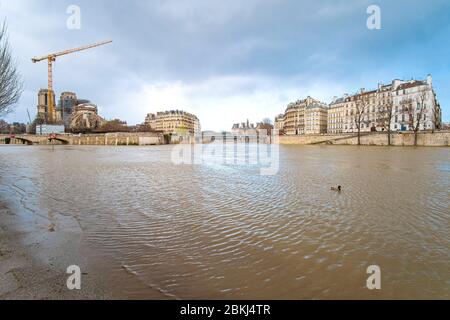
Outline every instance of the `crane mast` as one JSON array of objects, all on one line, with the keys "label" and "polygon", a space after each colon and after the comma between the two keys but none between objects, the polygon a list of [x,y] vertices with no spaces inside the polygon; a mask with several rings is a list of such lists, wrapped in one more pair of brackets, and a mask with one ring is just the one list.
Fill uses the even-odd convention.
[{"label": "crane mast", "polygon": [[53,90],[53,62],[55,62],[57,57],[89,49],[103,45],[113,42],[110,40],[106,40],[108,41],[104,41],[88,45],[76,48],[54,53],[40,57],[35,57],[31,59],[33,63],[36,63],[47,59],[48,65],[48,81],[47,104],[47,123],[51,124],[55,122],[56,118],[55,106],[55,102],[53,98],[54,93]]}]

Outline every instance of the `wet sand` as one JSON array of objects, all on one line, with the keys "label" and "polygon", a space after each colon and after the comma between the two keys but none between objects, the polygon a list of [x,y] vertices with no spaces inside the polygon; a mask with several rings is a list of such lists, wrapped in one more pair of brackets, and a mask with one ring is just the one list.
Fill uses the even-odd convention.
[{"label": "wet sand", "polygon": [[[105,299],[112,298],[107,289],[107,280],[92,272],[82,252],[81,240],[82,232],[76,222],[66,217],[57,217],[57,222],[53,228],[52,221],[41,217],[21,214],[8,204],[0,202],[0,299]],[[81,290],[69,290],[66,285],[67,278],[71,275],[66,274],[67,267],[73,264],[79,265],[82,271],[82,279]]]}]

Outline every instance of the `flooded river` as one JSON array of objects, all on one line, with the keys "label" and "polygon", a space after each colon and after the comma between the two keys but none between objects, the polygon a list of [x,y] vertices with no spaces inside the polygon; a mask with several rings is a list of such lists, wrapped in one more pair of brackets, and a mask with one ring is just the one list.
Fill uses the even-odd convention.
[{"label": "flooded river", "polygon": [[[279,170],[276,175],[261,176],[258,165],[229,163],[172,164],[172,146],[136,147],[92,147],[58,146],[52,151],[51,147],[1,146],[0,151],[0,200],[18,203],[22,215],[40,215],[54,221],[59,233],[57,216],[68,216],[77,220],[83,232],[83,245],[88,249],[90,262],[98,273],[109,276],[112,292],[116,297],[193,299],[202,298],[267,299],[407,298],[450,298],[450,148],[403,148],[336,146],[279,146]],[[367,290],[367,266],[378,265],[381,271],[381,290]],[[331,186],[342,185],[342,192],[331,191]]]}]

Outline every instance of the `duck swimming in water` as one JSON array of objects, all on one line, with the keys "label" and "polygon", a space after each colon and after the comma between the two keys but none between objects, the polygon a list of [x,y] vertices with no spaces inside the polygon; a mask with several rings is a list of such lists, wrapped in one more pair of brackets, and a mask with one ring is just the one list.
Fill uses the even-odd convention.
[{"label": "duck swimming in water", "polygon": [[340,192],[342,189],[343,188],[339,185],[338,187],[331,187],[331,190]]}]

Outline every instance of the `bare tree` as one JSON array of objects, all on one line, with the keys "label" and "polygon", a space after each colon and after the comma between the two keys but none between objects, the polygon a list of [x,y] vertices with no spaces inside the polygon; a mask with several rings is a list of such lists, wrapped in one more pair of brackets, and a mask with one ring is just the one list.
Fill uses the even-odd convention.
[{"label": "bare tree", "polygon": [[377,125],[382,128],[386,133],[387,131],[388,142],[388,146],[392,145],[391,144],[391,125],[394,114],[393,102],[390,98],[390,100],[386,102],[378,107],[377,121]]},{"label": "bare tree", "polygon": [[414,123],[413,129],[414,131],[414,145],[417,146],[418,138],[418,133],[420,129],[420,124],[424,122],[425,118],[425,114],[427,110],[428,88],[428,87],[422,88],[424,87],[422,87],[419,92],[416,99],[417,107],[415,113],[415,118],[413,115]]},{"label": "bare tree", "polygon": [[14,61],[12,57],[7,35],[6,23],[3,24],[0,30],[0,115],[4,115],[12,111],[12,108],[18,101],[22,92],[23,88],[22,82]]},{"label": "bare tree", "polygon": [[414,102],[412,98],[403,98],[400,102],[400,106],[399,113],[401,114],[401,118],[398,122],[403,126],[401,127],[407,130],[413,131],[414,125]]},{"label": "bare tree", "polygon": [[432,120],[433,124],[432,132],[434,133],[435,130],[440,130],[441,128],[441,117],[442,117],[441,113],[441,109],[439,103],[435,100],[433,104],[433,116]]},{"label": "bare tree", "polygon": [[0,120],[0,134],[6,134],[10,133],[10,131],[9,124],[5,121],[1,119]]},{"label": "bare tree", "polygon": [[256,127],[257,132],[259,135],[261,134],[269,136],[271,136],[272,132],[272,131],[274,128],[274,127],[271,122],[270,119],[267,118],[262,120],[262,122],[257,124],[257,129]]},{"label": "bare tree", "polygon": [[106,121],[102,123],[99,127],[95,129],[95,132],[102,133],[123,132],[129,132],[129,128],[125,122],[118,119],[113,119],[115,120]]},{"label": "bare tree", "polygon": [[[420,125],[424,122],[427,109],[428,88],[421,88],[417,94],[415,99],[411,98],[405,98],[401,101],[402,123],[407,125],[407,129],[414,132],[414,145],[417,146],[418,138],[418,134],[420,130]],[[406,119],[404,118],[406,114]]]},{"label": "bare tree", "polygon": [[361,143],[361,125],[365,123],[364,120],[364,114],[367,109],[368,111],[369,103],[369,99],[367,95],[361,94],[356,98],[354,119],[355,125],[357,129],[358,145],[362,144]]}]

